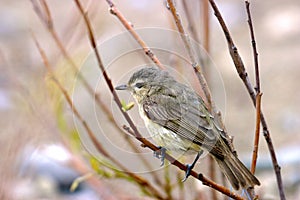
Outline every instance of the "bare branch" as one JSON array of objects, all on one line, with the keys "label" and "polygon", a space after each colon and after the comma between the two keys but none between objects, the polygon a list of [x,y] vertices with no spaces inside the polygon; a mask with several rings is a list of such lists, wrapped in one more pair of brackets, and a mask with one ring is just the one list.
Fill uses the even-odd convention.
[{"label": "bare branch", "polygon": [[188,28],[193,38],[194,39],[198,42],[200,42],[199,35],[197,32],[196,27],[193,20],[193,15],[192,17],[193,12],[189,11],[188,6],[188,1],[184,0],[182,0],[182,3],[185,14],[186,15],[188,24]]},{"label": "bare branch", "polygon": [[255,69],[256,85],[255,90],[256,88],[256,123],[255,136],[253,150],[252,163],[251,167],[251,171],[254,175],[255,172],[256,164],[257,159],[259,142],[260,130],[260,124],[261,104],[261,98],[262,94],[260,88],[260,79],[259,72],[258,59],[258,55],[256,47],[256,43],[254,33],[250,9],[250,3],[247,1],[245,1],[247,15],[248,17],[248,23],[250,32],[252,47],[253,52]]},{"label": "bare branch", "polygon": [[[92,27],[88,18],[87,13],[83,9],[83,8],[78,0],[74,0],[84,19],[85,23],[87,27],[89,38],[90,43],[95,53],[98,64],[100,69],[109,88],[117,104],[119,109],[129,124],[131,128],[125,126],[124,129],[135,137],[141,142],[142,142],[143,146],[147,147],[154,151],[160,150],[154,145],[146,139],[142,137],[130,117],[127,113],[123,111],[121,103],[119,98],[115,90],[109,77],[106,72],[96,45],[96,41],[92,29]],[[208,179],[201,174],[199,174],[192,170],[190,175],[200,180],[203,184],[208,186],[214,188],[224,194],[235,199],[243,199],[243,198],[226,188],[217,184],[214,182]],[[168,154],[165,155],[166,159],[170,161],[172,164],[185,171],[187,170],[187,166],[178,161],[174,158]],[[111,1],[107,1],[110,7],[114,7],[114,5]]]},{"label": "bare branch", "polygon": [[256,42],[255,39],[253,26],[252,21],[250,9],[250,3],[249,1],[245,1],[247,14],[248,18],[248,23],[250,31],[251,39],[252,46],[254,59],[255,69],[256,85],[255,89],[256,89],[258,95],[260,92],[260,78],[259,73],[258,58],[258,54],[256,46]]},{"label": "bare branch", "polygon": [[191,63],[199,81],[203,91],[205,95],[205,100],[210,111],[211,109],[212,103],[211,94],[208,88],[207,82],[206,81],[202,72],[202,70],[195,56],[195,54],[192,48],[189,36],[188,35],[185,31],[183,27],[181,19],[179,13],[178,13],[173,1],[174,0],[167,0],[168,4],[169,7],[176,24],[178,30],[181,35],[182,40],[190,58]]},{"label": "bare branch", "polygon": [[112,1],[108,0],[106,0],[110,8],[110,13],[116,16],[120,21],[123,25],[129,32],[132,36],[139,44],[143,49],[145,54],[160,68],[162,69],[166,69],[165,68],[152,51],[142,39],[133,28],[133,24],[129,22],[128,21],[115,5]]},{"label": "bare branch", "polygon": [[[277,183],[281,200],[285,200],[286,198],[285,197],[282,180],[279,163],[278,164],[275,152],[273,145],[265,119],[262,112],[260,108],[258,108],[256,112],[260,112],[261,117],[260,115],[262,126],[263,126],[264,136],[268,144],[269,149],[271,156],[275,172],[277,180]],[[255,39],[253,26],[251,17],[250,6],[250,2],[246,0],[245,2],[247,14],[248,16],[248,22],[250,30],[251,37],[253,50],[255,68],[256,86],[255,88],[257,93],[256,98],[258,98],[259,104],[261,100],[261,98],[262,97],[258,97],[259,95],[261,96],[260,85],[259,67],[258,64],[258,55],[256,47],[256,43]],[[257,146],[258,144],[259,138],[257,138]]]},{"label": "bare branch", "polygon": [[[254,105],[255,107],[256,103],[256,96],[253,88],[251,83],[249,79],[245,68],[241,58],[235,45],[234,44],[227,27],[221,14],[219,10],[214,1],[215,0],[209,0],[212,7],[214,11],[214,13],[218,20],[221,26],[228,44],[229,51],[232,59],[235,65],[236,69],[246,88],[249,94]],[[283,187],[281,174],[280,169],[281,169],[278,163],[275,151],[270,134],[265,118],[262,111],[261,110],[260,116],[263,129],[264,136],[267,143],[276,176],[277,180],[278,187],[280,194],[281,199],[284,200],[285,196],[283,191]]]},{"label": "bare branch", "polygon": [[[70,64],[74,72],[82,83],[85,88],[91,96],[95,98],[97,105],[107,113],[109,119],[115,127],[119,129],[119,133],[121,134],[121,129],[120,128],[112,118],[112,115],[110,111],[102,101],[99,94],[94,93],[94,91],[80,71],[71,57],[68,53],[58,35],[55,29],[54,24],[52,20],[51,13],[49,7],[45,1],[43,0],[42,3],[44,9],[42,10],[38,7],[37,3],[32,0],[31,0],[35,11],[38,16],[43,23],[51,34],[54,40],[62,54],[65,58]],[[136,152],[140,152],[139,150],[133,142],[125,135],[125,139],[133,150]],[[146,159],[140,154],[138,154],[139,157],[146,167],[150,167],[150,165]],[[157,177],[156,173],[153,173],[153,177],[156,183],[160,185],[162,185],[161,180]],[[43,15],[46,15],[46,19],[45,21]],[[49,25],[47,24],[51,24],[51,26]]]},{"label": "bare branch", "polygon": [[64,96],[72,111],[81,123],[88,134],[93,143],[98,151],[118,166],[123,172],[131,177],[138,183],[146,187],[152,192],[153,196],[157,197],[159,199],[163,199],[163,198],[159,193],[148,181],[137,175],[131,172],[116,159],[109,154],[102,145],[97,139],[91,128],[90,128],[88,124],[80,114],[75,106],[72,101],[67,91],[59,81],[54,74],[52,68],[49,63],[48,59],[46,55],[35,38],[34,36],[35,43],[40,53],[44,63],[44,65],[47,69],[51,77],[54,82],[58,87]]},{"label": "bare branch", "polygon": [[251,171],[254,175],[256,166],[258,151],[259,140],[260,130],[260,121],[261,99],[262,93],[259,93],[256,97],[256,123],[255,136],[253,149],[252,162],[251,167]]}]

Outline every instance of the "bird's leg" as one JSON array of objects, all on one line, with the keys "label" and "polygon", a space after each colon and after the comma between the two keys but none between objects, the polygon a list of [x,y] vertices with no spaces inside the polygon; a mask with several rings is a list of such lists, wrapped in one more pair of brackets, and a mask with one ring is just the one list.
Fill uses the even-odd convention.
[{"label": "bird's leg", "polygon": [[160,166],[163,166],[164,164],[165,156],[166,152],[166,148],[159,146],[159,148],[158,146],[159,150],[153,152],[154,156],[155,157],[161,159],[161,163]]},{"label": "bird's leg", "polygon": [[181,181],[184,182],[185,182],[190,175],[190,174],[196,163],[202,154],[203,152],[203,150],[200,150],[197,154],[197,155],[192,164],[188,164],[186,165],[187,169],[186,171],[185,178]]}]

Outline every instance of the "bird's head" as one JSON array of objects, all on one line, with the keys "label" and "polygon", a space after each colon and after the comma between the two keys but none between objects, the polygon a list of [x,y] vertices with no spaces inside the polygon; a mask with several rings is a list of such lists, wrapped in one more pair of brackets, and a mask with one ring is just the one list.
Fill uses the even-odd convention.
[{"label": "bird's head", "polygon": [[146,67],[139,70],[132,75],[127,84],[121,85],[116,87],[115,89],[118,90],[127,90],[131,92],[135,99],[139,102],[143,101],[147,96],[151,95],[151,93],[156,92],[164,88],[167,82],[171,82],[175,81],[168,73],[168,72],[161,70],[155,67]]}]

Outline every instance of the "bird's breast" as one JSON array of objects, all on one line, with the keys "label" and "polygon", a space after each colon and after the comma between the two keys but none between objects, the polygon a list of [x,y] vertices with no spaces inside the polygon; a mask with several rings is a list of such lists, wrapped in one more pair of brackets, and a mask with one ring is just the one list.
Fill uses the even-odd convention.
[{"label": "bird's breast", "polygon": [[190,141],[179,136],[175,133],[154,122],[148,118],[144,111],[142,106],[139,106],[140,117],[141,116],[150,135],[152,140],[154,141],[156,145],[166,148],[169,151],[177,152],[178,153],[182,153],[195,154],[200,151],[201,147],[197,145]]}]

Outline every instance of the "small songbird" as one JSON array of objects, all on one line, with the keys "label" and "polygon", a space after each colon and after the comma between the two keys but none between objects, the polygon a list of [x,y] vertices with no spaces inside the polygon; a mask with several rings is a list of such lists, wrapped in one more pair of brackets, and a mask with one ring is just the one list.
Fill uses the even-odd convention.
[{"label": "small songbird", "polygon": [[149,132],[153,139],[160,147],[168,152],[174,152],[192,154],[198,155],[192,165],[188,165],[188,169],[186,173],[186,179],[189,175],[190,171],[194,166],[202,151],[205,150],[214,158],[234,189],[238,190],[241,187],[245,189],[261,183],[258,180],[232,152],[223,136],[222,130],[217,124],[213,116],[208,110],[202,98],[193,90],[189,87],[176,81],[167,71],[159,69],[155,67],[146,67],[139,70],[133,74],[127,84],[116,87],[116,90],[129,90],[137,102],[140,114]]}]

